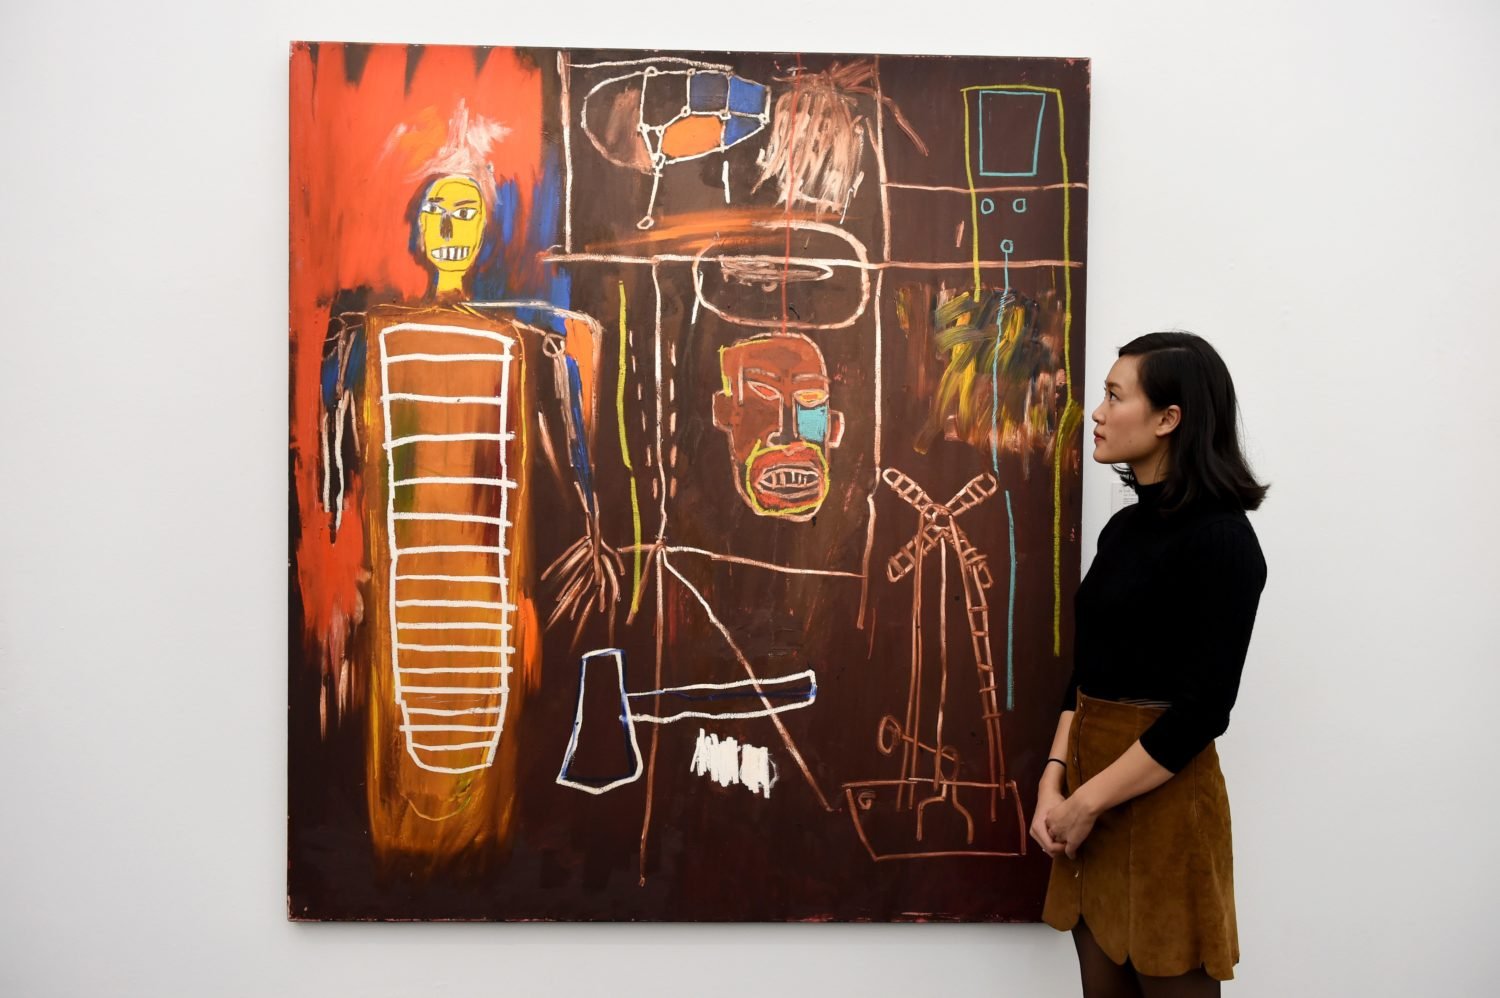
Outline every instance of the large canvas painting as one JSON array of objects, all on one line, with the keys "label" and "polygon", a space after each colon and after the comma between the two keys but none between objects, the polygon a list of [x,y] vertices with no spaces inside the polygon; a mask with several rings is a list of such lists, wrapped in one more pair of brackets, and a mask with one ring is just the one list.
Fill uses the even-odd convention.
[{"label": "large canvas painting", "polygon": [[1069,666],[1071,599],[1078,577],[1089,99],[1087,60],[528,49],[296,43],[290,61],[289,913],[294,919],[841,920],[1032,920],[1039,917],[1049,863],[1026,834]]}]

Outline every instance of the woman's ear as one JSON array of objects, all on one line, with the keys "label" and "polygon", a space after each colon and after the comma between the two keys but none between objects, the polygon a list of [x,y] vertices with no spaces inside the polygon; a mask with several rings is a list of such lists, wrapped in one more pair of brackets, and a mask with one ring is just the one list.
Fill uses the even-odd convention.
[{"label": "woman's ear", "polygon": [[1162,410],[1157,417],[1157,423],[1154,432],[1157,437],[1163,437],[1171,433],[1181,424],[1181,408],[1174,403]]}]

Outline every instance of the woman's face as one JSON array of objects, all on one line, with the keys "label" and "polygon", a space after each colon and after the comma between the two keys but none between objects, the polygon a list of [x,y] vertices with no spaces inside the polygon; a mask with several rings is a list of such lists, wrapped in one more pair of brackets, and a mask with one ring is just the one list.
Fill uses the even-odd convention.
[{"label": "woman's face", "polygon": [[[1174,405],[1162,410],[1155,410],[1138,382],[1139,357],[1124,356],[1117,359],[1106,377],[1104,400],[1090,416],[1095,424],[1093,459],[1100,464],[1127,464],[1136,470],[1137,478],[1145,482],[1154,481],[1159,475],[1159,466],[1167,451],[1169,434],[1177,425],[1181,411]],[[1146,470],[1155,472],[1148,476],[1141,473]]]}]

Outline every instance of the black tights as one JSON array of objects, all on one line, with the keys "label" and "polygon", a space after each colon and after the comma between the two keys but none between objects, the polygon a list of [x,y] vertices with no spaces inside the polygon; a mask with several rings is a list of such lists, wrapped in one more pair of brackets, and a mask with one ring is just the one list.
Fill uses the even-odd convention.
[{"label": "black tights", "polygon": [[1220,998],[1220,982],[1210,977],[1202,967],[1181,975],[1170,977],[1157,977],[1140,974],[1128,960],[1123,966],[1115,964],[1101,948],[1084,922],[1080,920],[1072,932],[1079,959],[1084,998]]}]

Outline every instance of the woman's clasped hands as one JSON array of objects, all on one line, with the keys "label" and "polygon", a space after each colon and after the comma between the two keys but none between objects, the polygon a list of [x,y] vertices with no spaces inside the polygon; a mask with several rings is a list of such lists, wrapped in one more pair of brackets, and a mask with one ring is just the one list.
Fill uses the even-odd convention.
[{"label": "woman's clasped hands", "polygon": [[1038,800],[1030,831],[1031,836],[1051,858],[1064,854],[1071,859],[1076,857],[1078,850],[1092,830],[1098,815],[1079,794],[1065,798],[1057,788],[1044,787],[1039,790]]}]

